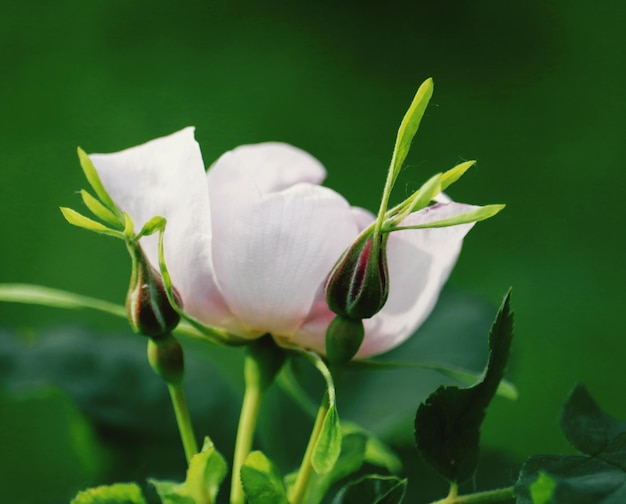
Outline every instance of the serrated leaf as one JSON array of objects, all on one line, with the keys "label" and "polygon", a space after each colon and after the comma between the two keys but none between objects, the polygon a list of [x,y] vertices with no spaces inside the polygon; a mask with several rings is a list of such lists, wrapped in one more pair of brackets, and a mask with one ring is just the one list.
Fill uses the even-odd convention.
[{"label": "serrated leaf", "polygon": [[513,332],[513,319],[510,309],[510,290],[505,297],[490,331],[489,338],[489,358],[483,380],[472,387],[463,389],[452,386],[443,386],[436,390],[418,409],[415,420],[415,437],[418,450],[425,461],[451,482],[461,482],[471,477],[475,470],[478,461],[479,449],[480,427],[484,418],[486,409],[494,395],[501,380],[507,363]]},{"label": "serrated leaf", "polygon": [[530,485],[530,493],[533,504],[548,504],[551,502],[556,486],[556,482],[544,472],[540,472],[537,480]]},{"label": "serrated leaf", "polygon": [[488,205],[448,218],[417,225],[405,226],[393,226],[388,229],[384,229],[385,232],[414,229],[438,228],[483,221],[494,216],[506,207],[504,206],[506,205],[497,204],[493,205]]},{"label": "serrated leaf", "polygon": [[333,500],[331,504],[355,504],[359,503],[376,504],[399,504],[403,501],[406,490],[407,480],[392,476],[368,475],[349,483],[340,490]]},{"label": "serrated leaf", "polygon": [[105,206],[106,206],[121,219],[121,214],[103,185],[95,168],[89,156],[79,147],[77,150],[81,166],[86,178],[98,197]]},{"label": "serrated leaf", "polygon": [[462,177],[468,169],[472,167],[475,163],[477,162],[473,160],[471,161],[464,162],[443,173],[441,177],[441,190],[443,191]]},{"label": "serrated leaf", "polygon": [[81,196],[84,203],[91,212],[98,217],[115,228],[123,228],[123,222],[111,211],[96,198],[92,196],[89,192],[81,189]]},{"label": "serrated leaf", "polygon": [[75,210],[65,207],[59,207],[64,217],[70,224],[95,232],[123,239],[124,235],[118,231],[110,228],[81,214]]},{"label": "serrated leaf", "polygon": [[394,183],[410,149],[411,143],[417,131],[433,92],[433,82],[430,77],[420,85],[413,100],[400,125],[397,136],[391,163],[392,177]]},{"label": "serrated leaf", "polygon": [[282,504],[289,504],[285,490],[279,472],[271,461],[261,451],[253,451],[248,456],[241,469],[241,478],[243,487],[249,504],[265,504],[269,503]]},{"label": "serrated leaf", "polygon": [[193,456],[190,461],[185,482],[180,484],[155,480],[150,481],[157,491],[164,504],[211,504],[215,502],[220,486],[229,471],[225,460],[215,448],[211,439],[206,436],[201,452]]},{"label": "serrated leaf", "polygon": [[105,486],[101,486],[79,492],[74,499],[72,499],[71,504],[147,504],[139,486],[134,483],[116,483],[116,484]]},{"label": "serrated leaf", "polygon": [[532,457],[524,463],[515,489],[518,504],[534,504],[533,485],[541,473],[547,474],[553,481],[555,486],[550,504],[621,504],[626,502],[626,422],[613,419],[600,409],[583,386],[578,385],[564,404],[561,425],[568,439],[574,446],[589,455],[541,455]]}]

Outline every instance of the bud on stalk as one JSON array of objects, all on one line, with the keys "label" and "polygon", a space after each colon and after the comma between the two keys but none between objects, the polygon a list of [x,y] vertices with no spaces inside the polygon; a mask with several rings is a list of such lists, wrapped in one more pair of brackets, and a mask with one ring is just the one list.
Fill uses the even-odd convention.
[{"label": "bud on stalk", "polygon": [[133,331],[157,340],[165,336],[177,326],[180,320],[180,316],[169,302],[161,276],[148,262],[139,245],[132,244],[128,246],[132,259],[132,268],[131,279],[127,295],[126,304],[128,318]]},{"label": "bud on stalk", "polygon": [[350,248],[343,255],[331,271],[326,287],[326,297],[329,308],[335,313],[345,319],[359,320],[372,317],[382,309],[388,297],[388,273],[386,255],[386,248],[387,234],[376,235],[370,230],[360,235]]}]

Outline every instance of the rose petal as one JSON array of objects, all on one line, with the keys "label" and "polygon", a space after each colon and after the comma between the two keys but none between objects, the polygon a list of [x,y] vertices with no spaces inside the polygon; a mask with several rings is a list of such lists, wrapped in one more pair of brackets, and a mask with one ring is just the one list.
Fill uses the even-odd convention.
[{"label": "rose petal", "polygon": [[[277,338],[290,338],[309,312],[316,292],[341,253],[357,235],[357,229],[352,220],[349,205],[341,196],[329,189],[305,183],[300,183],[277,192],[270,192],[290,181],[295,181],[309,176],[310,160],[308,156],[300,157],[304,164],[290,164],[296,175],[277,176],[276,170],[261,156],[262,164],[254,165],[256,158],[251,154],[257,146],[248,146],[244,158],[232,152],[221,157],[208,173],[208,178],[213,220],[214,260],[216,276],[227,304],[248,333],[257,335],[269,332]],[[267,145],[261,145],[261,150],[267,155]],[[284,152],[287,146],[281,145],[279,150]]]},{"label": "rose petal", "polygon": [[[182,298],[184,309],[187,313],[208,323],[221,325],[232,316],[228,310],[216,285],[212,267],[210,210],[204,167],[199,146],[194,138],[194,128],[190,127],[173,134],[113,154],[92,154],[90,157],[106,189],[118,207],[129,214],[133,220],[136,232],[153,216],[163,216],[168,220],[164,239],[165,259],[174,285]],[[151,263],[158,268],[157,235],[141,239],[142,247]]]},{"label": "rose petal", "polygon": [[[364,321],[366,330],[365,339],[356,358],[361,358],[384,352],[398,345],[411,336],[430,314],[461,250],[462,240],[472,227],[473,223],[448,227],[400,231],[392,233],[389,238],[387,250],[389,273],[389,297],[383,309],[371,319]],[[427,223],[461,214],[479,207],[457,203],[437,203],[407,217],[400,225],[406,226]]]}]

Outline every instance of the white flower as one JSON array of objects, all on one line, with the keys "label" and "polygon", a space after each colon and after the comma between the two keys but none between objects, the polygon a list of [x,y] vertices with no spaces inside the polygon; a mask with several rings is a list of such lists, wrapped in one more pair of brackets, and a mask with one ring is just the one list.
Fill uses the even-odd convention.
[{"label": "white flower", "polygon": [[[327,173],[320,162],[302,150],[283,143],[267,143],[241,146],[222,155],[206,172],[199,147],[190,127],[173,134],[114,154],[91,154],[91,159],[104,186],[117,206],[130,215],[138,229],[147,221],[157,215],[168,219],[164,239],[165,260],[185,312],[207,325],[221,328],[251,340],[269,332],[280,345],[304,347],[324,354],[326,328],[334,316],[325,302],[324,281],[341,254],[374,218],[369,212],[350,206],[342,196],[330,189],[320,186]],[[365,322],[365,338],[357,358],[385,352],[406,340],[429,315],[460,251],[463,237],[473,227],[472,223],[440,228],[395,231],[388,238],[389,298],[383,309]],[[406,226],[435,221],[465,213],[478,207],[452,202],[447,199],[408,216],[401,224]],[[157,237],[148,236],[141,239],[141,245],[149,261],[158,268]]]}]

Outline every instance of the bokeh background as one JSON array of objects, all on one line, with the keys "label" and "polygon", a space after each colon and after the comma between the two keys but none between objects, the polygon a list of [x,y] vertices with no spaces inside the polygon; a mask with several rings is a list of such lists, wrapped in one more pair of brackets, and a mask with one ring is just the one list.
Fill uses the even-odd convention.
[{"label": "bokeh background", "polygon": [[[479,164],[449,191],[455,199],[474,204],[507,203],[504,213],[472,230],[449,284],[448,298],[468,293],[492,314],[508,286],[514,287],[516,338],[510,376],[521,392],[518,402],[495,399],[482,432],[485,447],[506,457],[512,468],[531,454],[569,450],[557,426],[561,403],[577,380],[585,383],[603,407],[616,417],[626,418],[626,405],[621,387],[626,343],[624,328],[624,214],[626,105],[626,3],[616,0],[592,3],[567,0],[498,2],[494,0],[362,2],[212,1],[30,0],[2,3],[0,22],[0,282],[29,282],[63,289],[122,303],[130,270],[127,254],[119,242],[73,228],[62,219],[58,206],[81,207],[76,191],[86,186],[74,151],[78,144],[89,152],[113,152],[194,124],[207,166],[223,152],[240,144],[272,140],[288,141],[313,153],[328,167],[328,184],[355,204],[376,210],[397,127],[419,83],[432,75],[436,91],[396,189],[396,200],[407,195],[431,175],[470,158]],[[16,502],[61,502],[77,488],[112,477],[101,470],[112,457],[106,445],[132,444],[132,437],[110,437],[80,420],[115,401],[100,385],[71,394],[79,380],[50,378],[78,367],[81,374],[116,376],[121,366],[128,366],[117,391],[144,398],[153,385],[148,372],[129,378],[142,363],[144,343],[92,335],[127,333],[125,323],[103,315],[0,303],[2,401],[1,406],[0,485]],[[42,456],[56,462],[59,475],[38,486],[33,468]],[[130,478],[150,472],[148,454],[138,448],[127,461]],[[438,319],[461,323],[465,318],[450,308]],[[41,386],[66,384],[65,392],[41,393]],[[215,438],[231,435],[228,426],[211,434]],[[159,410],[144,424],[136,431],[147,431]]]}]

